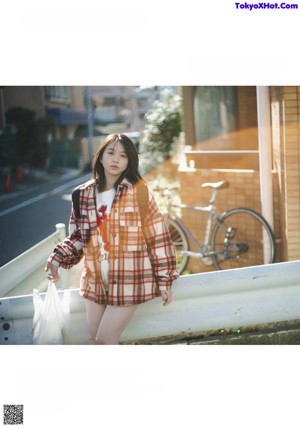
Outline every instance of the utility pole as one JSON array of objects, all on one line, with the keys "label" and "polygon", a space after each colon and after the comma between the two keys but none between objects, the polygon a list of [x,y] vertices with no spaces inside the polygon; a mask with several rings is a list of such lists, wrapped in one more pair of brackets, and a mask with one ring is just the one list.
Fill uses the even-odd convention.
[{"label": "utility pole", "polygon": [[4,99],[4,95],[3,91],[4,87],[0,87],[0,99],[1,119],[2,128],[4,128],[6,126],[5,113]]},{"label": "utility pole", "polygon": [[88,86],[85,91],[86,99],[87,116],[88,128],[88,139],[89,159],[89,165],[88,165],[91,170],[92,166],[92,161],[94,156],[93,143],[93,113],[92,100],[90,87]]}]

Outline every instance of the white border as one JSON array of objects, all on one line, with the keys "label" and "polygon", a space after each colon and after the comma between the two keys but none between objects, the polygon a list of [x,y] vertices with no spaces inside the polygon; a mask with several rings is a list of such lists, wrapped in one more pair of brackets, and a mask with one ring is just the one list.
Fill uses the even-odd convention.
[{"label": "white border", "polygon": [[[113,0],[102,2],[92,0],[71,2],[61,1],[44,2],[15,0],[1,4],[1,60],[0,79],[2,85],[36,85],[57,84],[80,85],[260,85],[299,84],[298,43],[299,11],[244,13],[236,12],[232,0],[194,1],[159,1],[145,2]],[[100,347],[31,347],[21,346],[1,347],[1,404],[24,404],[24,427],[82,426],[117,426],[123,423],[134,427],[173,426],[238,427],[269,426],[274,427],[295,426],[298,419],[298,401],[293,386],[299,383],[299,348],[292,346],[231,346],[179,346]]]},{"label": "white border", "polygon": [[236,10],[236,0],[216,0],[203,2],[191,0],[187,2],[154,0],[150,3],[142,3],[134,0],[101,2],[93,0],[70,2],[55,0],[46,4],[34,0],[16,1],[1,4],[1,24],[0,28],[1,60],[0,80],[6,84],[20,84],[37,85],[44,84],[93,85],[143,85],[147,84],[164,85],[252,85],[297,84],[299,79],[297,46],[298,34],[299,10]]}]

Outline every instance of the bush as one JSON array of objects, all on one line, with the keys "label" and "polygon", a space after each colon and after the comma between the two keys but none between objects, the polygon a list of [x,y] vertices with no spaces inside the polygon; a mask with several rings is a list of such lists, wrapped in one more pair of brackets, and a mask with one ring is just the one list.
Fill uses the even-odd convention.
[{"label": "bush", "polygon": [[[152,108],[145,116],[148,122],[146,125],[141,143],[141,150],[144,167],[143,169],[149,170],[152,165],[156,166],[171,156],[175,140],[180,135],[182,128],[181,114],[182,102],[182,98],[176,95],[169,98],[165,101],[155,101]],[[149,165],[146,168],[145,165]]]},{"label": "bush", "polygon": [[45,166],[48,155],[48,135],[55,132],[55,120],[50,117],[45,117],[35,118],[36,115],[34,111],[23,107],[13,107],[6,112],[6,119],[8,124],[15,127],[17,131],[16,137],[17,141],[17,155],[16,163],[27,163],[33,166],[41,167]]}]

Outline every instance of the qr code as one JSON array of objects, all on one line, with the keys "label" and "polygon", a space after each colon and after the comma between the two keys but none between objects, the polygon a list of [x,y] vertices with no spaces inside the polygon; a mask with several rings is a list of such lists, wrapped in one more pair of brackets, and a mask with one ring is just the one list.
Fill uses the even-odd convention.
[{"label": "qr code", "polygon": [[23,416],[24,406],[22,405],[4,405],[3,410],[3,424],[6,425],[23,425]]}]

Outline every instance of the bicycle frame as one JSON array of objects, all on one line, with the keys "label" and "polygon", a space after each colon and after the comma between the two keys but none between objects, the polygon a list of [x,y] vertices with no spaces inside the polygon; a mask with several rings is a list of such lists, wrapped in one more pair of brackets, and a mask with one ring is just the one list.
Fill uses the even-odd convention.
[{"label": "bicycle frame", "polygon": [[[195,257],[201,259],[202,263],[208,266],[214,265],[218,269],[222,269],[220,263],[225,266],[225,263],[231,260],[236,260],[241,262],[241,266],[247,266],[248,262],[262,264],[261,255],[263,250],[264,262],[273,263],[276,255],[275,246],[275,238],[272,230],[262,215],[252,209],[240,207],[231,209],[221,214],[217,213],[214,204],[216,196],[218,190],[229,187],[229,182],[223,181],[216,183],[204,183],[202,187],[211,187],[211,197],[207,206],[194,206],[173,202],[172,191],[176,189],[155,189],[161,192],[163,196],[167,196],[167,205],[165,215],[166,221],[170,220],[170,226],[173,234],[175,229],[174,241],[178,252],[185,256],[182,266],[185,266],[188,257]],[[207,213],[208,216],[205,230],[204,243],[200,244],[191,231],[184,223],[179,215],[177,215],[176,209],[187,210],[191,210],[200,213]],[[196,251],[189,251],[189,244],[194,244]],[[241,229],[239,220],[243,220]],[[256,233],[257,230],[261,231],[262,235]],[[255,252],[257,247],[260,252]]]},{"label": "bicycle frame", "polygon": [[[182,251],[182,253],[192,257],[196,257],[200,258],[209,257],[217,253],[214,251],[208,251],[209,247],[213,220],[219,222],[219,215],[216,213],[215,206],[211,204],[205,207],[199,206],[191,206],[183,204],[168,203],[168,213],[165,215],[178,223],[185,233],[190,241],[194,244],[198,251],[199,252],[187,251]],[[177,215],[174,211],[174,208],[186,209],[198,212],[208,213],[208,217],[206,225],[204,244],[200,245],[192,233]]]}]

